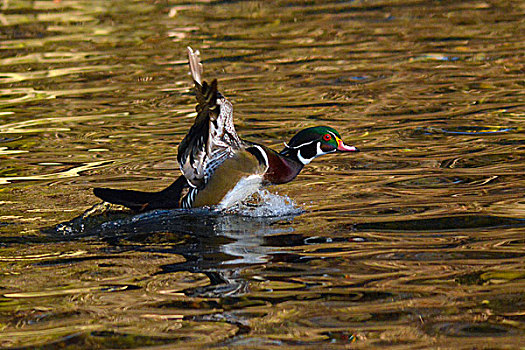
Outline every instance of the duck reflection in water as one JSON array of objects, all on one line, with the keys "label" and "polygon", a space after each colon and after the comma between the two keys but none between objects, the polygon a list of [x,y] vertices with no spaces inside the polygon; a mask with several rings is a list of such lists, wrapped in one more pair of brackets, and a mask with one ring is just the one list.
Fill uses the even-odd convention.
[{"label": "duck reflection in water", "polygon": [[283,253],[282,248],[275,246],[272,239],[272,246],[268,245],[265,237],[277,234],[292,232],[292,228],[287,223],[295,216],[291,215],[278,217],[253,217],[215,212],[203,209],[194,209],[190,210],[158,210],[132,215],[128,212],[109,210],[100,215],[93,215],[91,211],[74,219],[43,230],[51,238],[85,239],[94,238],[104,241],[112,247],[118,247],[119,251],[126,250],[167,254],[183,255],[185,262],[161,266],[162,274],[180,271],[188,271],[194,273],[205,273],[210,279],[212,285],[187,292],[192,295],[209,296],[221,296],[245,293],[247,283],[242,277],[242,270],[247,266],[266,263],[272,259],[274,254]]}]

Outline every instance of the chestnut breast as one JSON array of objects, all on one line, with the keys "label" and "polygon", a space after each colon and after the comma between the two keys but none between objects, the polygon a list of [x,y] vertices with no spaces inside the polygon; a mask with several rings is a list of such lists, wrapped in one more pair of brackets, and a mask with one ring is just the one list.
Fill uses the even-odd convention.
[{"label": "chestnut breast", "polygon": [[267,147],[261,145],[264,149],[268,158],[268,169],[263,178],[263,181],[270,184],[281,184],[289,182],[295,178],[303,168],[302,164],[280,154]]}]

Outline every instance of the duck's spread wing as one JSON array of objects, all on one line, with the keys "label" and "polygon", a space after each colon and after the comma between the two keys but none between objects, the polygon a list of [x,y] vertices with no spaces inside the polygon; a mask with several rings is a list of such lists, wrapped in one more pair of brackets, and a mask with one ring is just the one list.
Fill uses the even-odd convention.
[{"label": "duck's spread wing", "polygon": [[194,52],[188,47],[188,54],[190,65],[190,69],[195,85],[196,98],[198,103],[196,107],[197,115],[194,124],[179,146],[177,159],[183,174],[191,185],[198,188],[204,187],[209,177],[222,162],[233,155],[235,150],[239,149],[242,143],[235,130],[233,122],[233,108],[230,102],[217,91],[217,81],[213,80],[211,84],[202,81],[202,66],[200,62],[198,51]]}]

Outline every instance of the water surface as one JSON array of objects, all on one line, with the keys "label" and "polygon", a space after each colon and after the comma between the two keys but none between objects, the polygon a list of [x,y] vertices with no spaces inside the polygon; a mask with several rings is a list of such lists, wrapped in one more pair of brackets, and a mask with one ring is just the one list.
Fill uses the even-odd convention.
[{"label": "water surface", "polygon": [[[0,347],[11,349],[199,348],[212,346],[238,348],[481,348],[517,348],[525,343],[525,292],[524,67],[523,4],[519,1],[203,1],[19,1],[3,1],[0,27]],[[193,122],[195,104],[186,68],[185,46],[201,50],[207,78],[218,78],[221,91],[235,104],[237,130],[242,137],[279,149],[301,128],[324,124],[337,128],[347,143],[359,147],[362,153],[327,155],[311,163],[293,183],[269,189],[286,209],[272,216],[176,211],[158,211],[137,215],[115,212],[83,218],[83,212],[98,202],[90,190],[98,186],[147,190],[162,189],[179,175],[175,149]]]}]

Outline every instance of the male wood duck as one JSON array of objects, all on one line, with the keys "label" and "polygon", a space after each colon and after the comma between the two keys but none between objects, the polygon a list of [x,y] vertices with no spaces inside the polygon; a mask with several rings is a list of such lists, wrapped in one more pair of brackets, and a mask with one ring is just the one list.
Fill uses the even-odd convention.
[{"label": "male wood duck", "polygon": [[190,70],[194,82],[197,101],[197,116],[192,127],[179,145],[177,158],[182,174],[177,180],[164,190],[156,192],[147,192],[102,188],[95,188],[93,193],[104,201],[125,206],[136,211],[160,209],[208,207],[228,208],[243,200],[254,193],[263,185],[282,184],[293,180],[305,166],[318,156],[335,152],[357,152],[357,148],[345,145],[337,131],[329,126],[318,126],[305,129],[294,136],[281,152],[277,152],[263,145],[241,139],[236,133],[233,121],[233,106],[217,89],[216,78],[210,84],[202,80],[203,69],[198,52],[187,47]]}]

